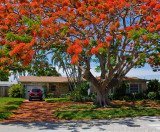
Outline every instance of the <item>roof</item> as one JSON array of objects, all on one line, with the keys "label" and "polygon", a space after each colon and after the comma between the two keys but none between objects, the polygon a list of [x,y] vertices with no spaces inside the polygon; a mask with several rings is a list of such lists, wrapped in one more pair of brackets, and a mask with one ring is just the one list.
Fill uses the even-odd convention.
[{"label": "roof", "polygon": [[125,77],[122,79],[127,81],[128,80],[132,81],[130,80],[143,81],[148,81],[145,79],[143,79],[135,77]]},{"label": "roof", "polygon": [[[68,81],[67,77],[61,77],[47,76],[20,76],[19,81],[20,82],[43,82],[54,83],[52,82],[59,83],[68,83]],[[138,78],[136,77],[124,77],[123,81],[124,80],[129,81],[146,81],[148,80]],[[100,77],[97,77],[95,78],[100,79]]]},{"label": "roof", "polygon": [[[148,81],[146,79],[142,79],[135,77],[124,77],[123,80],[126,81]],[[100,77],[95,77],[98,79],[100,79]]]},{"label": "roof", "polygon": [[19,83],[16,82],[12,82],[4,81],[0,81],[0,86],[11,86]]},{"label": "roof", "polygon": [[60,77],[46,76],[20,76],[19,81],[20,82],[54,82],[59,83],[59,82],[63,83],[67,83],[68,81],[67,77]]}]

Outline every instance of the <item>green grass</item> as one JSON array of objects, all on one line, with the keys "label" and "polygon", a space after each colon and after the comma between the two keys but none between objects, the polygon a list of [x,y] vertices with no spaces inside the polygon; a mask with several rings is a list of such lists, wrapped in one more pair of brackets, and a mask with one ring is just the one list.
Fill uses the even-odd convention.
[{"label": "green grass", "polygon": [[115,118],[130,117],[145,116],[149,116],[160,115],[160,108],[137,108],[133,109],[102,109],[98,110],[96,109],[84,110],[68,111],[57,111],[54,113],[56,117],[59,117],[61,119],[71,120],[88,119],[98,119]]},{"label": "green grass", "polygon": [[68,102],[74,102],[72,101],[67,98],[48,98],[50,99],[46,99],[44,100],[48,103],[54,103],[59,102],[63,103]]},{"label": "green grass", "polygon": [[100,106],[93,105],[87,104],[81,104],[79,105],[70,105],[65,107],[57,108],[53,109],[56,110],[69,110],[82,109],[93,109],[100,108]]},{"label": "green grass", "polygon": [[19,106],[23,103],[24,99],[20,98],[16,98],[4,97],[0,97],[0,120],[3,120],[7,118],[12,115],[12,111],[15,110],[17,110]]}]

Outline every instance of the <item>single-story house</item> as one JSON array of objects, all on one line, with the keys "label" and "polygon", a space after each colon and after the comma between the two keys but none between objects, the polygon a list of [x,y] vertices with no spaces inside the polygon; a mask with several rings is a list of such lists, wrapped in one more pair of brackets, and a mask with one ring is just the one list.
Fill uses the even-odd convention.
[{"label": "single-story house", "polygon": [[[58,97],[62,94],[64,94],[69,93],[70,89],[67,77],[62,77],[44,76],[21,76],[19,79],[19,84],[20,82],[25,89],[26,87],[26,99],[30,98],[29,97],[29,92],[31,88],[41,88],[44,93],[44,89],[42,88],[46,88],[48,94],[49,93],[54,93],[55,96]],[[140,93],[146,90],[146,81],[148,80],[132,77],[126,77],[125,76],[124,81],[127,81],[129,83],[129,87],[126,91],[126,93],[130,93],[135,92]],[[109,92],[113,93],[115,90],[115,88],[114,88]],[[91,88],[91,92],[93,92],[92,89],[92,85]]]},{"label": "single-story house", "polygon": [[42,89],[43,93],[44,92],[44,88],[46,88],[48,94],[49,93],[54,93],[55,96],[58,97],[62,94],[69,93],[69,85],[67,77],[61,77],[45,76],[20,76],[19,80],[19,84],[20,82],[25,89],[26,87],[26,99],[30,98],[29,97],[29,92],[31,88],[38,88]]},{"label": "single-story house", "polygon": [[129,93],[136,93],[134,92],[139,93],[144,93],[142,92],[146,91],[147,87],[147,81],[149,81],[145,79],[141,79],[136,77],[124,77],[124,79],[123,80],[127,82],[128,82],[129,86],[126,90],[127,95]]},{"label": "single-story house", "polygon": [[0,81],[0,97],[8,97],[8,92],[10,88],[10,86],[12,86],[18,83],[16,82],[12,82],[4,81]]},{"label": "single-story house", "polygon": [[[145,91],[146,91],[147,85],[147,81],[149,81],[145,79],[141,79],[136,77],[124,77],[123,80],[124,81],[128,82],[129,86],[126,90],[126,94],[133,93],[141,93]],[[114,93],[116,90],[116,88],[112,88],[110,91],[110,93]],[[100,77],[97,77],[97,79],[100,79]]]}]

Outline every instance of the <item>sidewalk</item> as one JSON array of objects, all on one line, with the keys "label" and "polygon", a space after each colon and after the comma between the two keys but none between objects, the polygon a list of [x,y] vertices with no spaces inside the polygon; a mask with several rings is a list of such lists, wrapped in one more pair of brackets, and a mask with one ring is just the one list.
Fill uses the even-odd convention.
[{"label": "sidewalk", "polygon": [[107,119],[101,120],[95,119],[97,120],[73,121],[63,121],[53,122],[55,121],[49,122],[32,122],[28,123],[22,122],[4,123],[0,123],[0,132],[45,132],[52,132],[50,131],[57,132],[97,132],[101,131],[110,132],[160,132],[160,116],[146,116],[144,117],[127,118],[113,119]]}]

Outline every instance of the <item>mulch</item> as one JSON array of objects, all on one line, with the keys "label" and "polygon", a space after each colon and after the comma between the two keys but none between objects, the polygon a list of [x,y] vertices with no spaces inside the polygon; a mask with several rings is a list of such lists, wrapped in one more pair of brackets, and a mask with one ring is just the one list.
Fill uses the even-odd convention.
[{"label": "mulch", "polygon": [[127,106],[132,105],[140,105],[144,107],[152,107],[150,108],[155,107],[160,107],[160,104],[155,103],[153,102],[154,103],[148,102],[125,102],[121,101],[123,102],[118,101],[117,103],[117,101],[113,101],[112,104],[117,105],[129,105]]},{"label": "mulch", "polygon": [[54,111],[52,111],[52,109],[60,107],[69,106],[67,105],[72,105],[83,104],[81,103],[76,102],[74,103],[48,103],[44,101],[26,101],[28,100],[24,101],[21,105],[18,110],[14,111],[13,110],[13,115],[9,117],[9,118],[2,121],[0,121],[4,123],[13,122],[39,122],[48,121],[46,122],[51,121],[59,121],[63,119],[59,119],[53,115]]},{"label": "mulch", "polygon": [[[71,105],[86,104],[92,104],[92,102],[80,103],[80,102],[56,103],[48,103],[44,101],[29,101],[25,100],[21,105],[18,110],[12,112],[14,114],[7,119],[0,122],[6,123],[4,122],[33,122],[54,121],[58,121],[63,120],[54,116],[54,108],[58,108],[67,106]],[[113,101],[112,103],[115,105],[131,105],[135,104],[144,106],[145,107],[160,107],[160,104],[153,103],[149,103],[131,102],[119,102]],[[110,108],[109,108],[107,109],[112,109]]]}]

